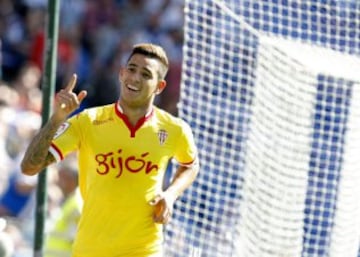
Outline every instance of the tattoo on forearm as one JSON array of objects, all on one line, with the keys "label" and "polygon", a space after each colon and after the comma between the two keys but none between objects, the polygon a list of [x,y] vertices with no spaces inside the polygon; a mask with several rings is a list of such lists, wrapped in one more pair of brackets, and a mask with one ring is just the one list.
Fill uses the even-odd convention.
[{"label": "tattoo on forearm", "polygon": [[29,165],[33,167],[44,167],[55,161],[52,155],[48,153],[48,150],[54,135],[57,131],[58,125],[51,122],[47,123],[33,139],[29,145],[24,157],[24,161]]}]

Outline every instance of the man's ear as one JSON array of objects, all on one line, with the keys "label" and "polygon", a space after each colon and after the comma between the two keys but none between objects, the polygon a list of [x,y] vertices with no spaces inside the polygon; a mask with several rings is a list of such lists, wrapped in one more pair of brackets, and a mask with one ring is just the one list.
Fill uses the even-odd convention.
[{"label": "man's ear", "polygon": [[158,89],[157,87],[156,93],[157,95],[161,93],[163,91],[167,84],[165,80],[160,80],[158,84]]}]

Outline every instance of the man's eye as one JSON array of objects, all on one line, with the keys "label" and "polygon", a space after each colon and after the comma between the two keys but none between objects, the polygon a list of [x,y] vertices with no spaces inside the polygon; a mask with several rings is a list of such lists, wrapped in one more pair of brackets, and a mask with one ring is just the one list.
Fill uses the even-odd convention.
[{"label": "man's eye", "polygon": [[135,68],[133,68],[129,67],[128,70],[129,71],[133,73],[134,71],[135,73]]},{"label": "man's eye", "polygon": [[143,78],[148,79],[152,78],[151,77],[151,75],[147,73],[144,73],[142,74]]}]

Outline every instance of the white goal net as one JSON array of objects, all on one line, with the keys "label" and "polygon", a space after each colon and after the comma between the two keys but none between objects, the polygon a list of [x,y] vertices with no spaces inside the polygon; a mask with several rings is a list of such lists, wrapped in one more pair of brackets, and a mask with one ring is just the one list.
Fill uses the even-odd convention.
[{"label": "white goal net", "polygon": [[179,106],[179,115],[191,124],[198,147],[201,166],[200,174],[194,184],[176,203],[172,221],[166,228],[166,257],[360,257],[360,34],[360,1],[293,0],[186,0],[185,5],[185,35],[181,94]]}]

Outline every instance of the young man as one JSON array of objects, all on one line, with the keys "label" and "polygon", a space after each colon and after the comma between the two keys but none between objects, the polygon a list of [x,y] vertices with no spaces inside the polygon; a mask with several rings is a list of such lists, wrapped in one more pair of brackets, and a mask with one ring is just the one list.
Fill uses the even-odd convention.
[{"label": "young man", "polygon": [[[168,59],[163,49],[159,46],[151,44],[142,44],[134,46],[125,68],[120,69],[120,100],[114,104],[88,109],[67,120],[68,115],[78,108],[81,102],[86,96],[86,90],[76,95],[73,91],[76,81],[76,75],[74,75],[67,86],[57,94],[57,99],[53,114],[48,122],[34,138],[28,147],[21,165],[23,173],[30,175],[36,174],[49,164],[61,160],[74,151],[78,151],[79,175],[79,184],[84,203],[77,234],[73,247],[73,257],[96,257],[100,256],[115,257],[125,256],[148,257],[162,257],[162,224],[169,222],[175,200],[192,184],[199,170],[196,147],[190,127],[182,120],[171,115],[153,105],[154,99],[166,86],[165,78],[168,68]],[[162,190],[163,179],[167,164],[171,157],[178,161],[179,166],[170,185],[166,190]]]}]

